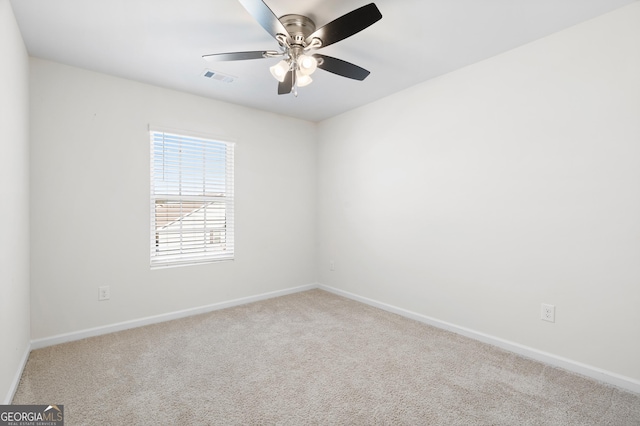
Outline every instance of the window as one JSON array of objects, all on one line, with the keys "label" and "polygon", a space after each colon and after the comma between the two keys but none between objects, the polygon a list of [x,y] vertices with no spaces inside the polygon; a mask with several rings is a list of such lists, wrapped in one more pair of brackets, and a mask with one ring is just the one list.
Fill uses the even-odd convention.
[{"label": "window", "polygon": [[226,142],[151,130],[151,267],[157,267],[203,263],[234,259],[233,181],[234,143]]}]

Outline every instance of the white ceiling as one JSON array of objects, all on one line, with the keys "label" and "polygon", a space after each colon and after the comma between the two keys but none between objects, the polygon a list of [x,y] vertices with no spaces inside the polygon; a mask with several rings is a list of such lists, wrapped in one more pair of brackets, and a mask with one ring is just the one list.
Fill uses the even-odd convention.
[{"label": "white ceiling", "polygon": [[[200,57],[204,54],[252,50],[275,50],[278,44],[249,14],[237,0],[11,0],[29,55],[91,70],[313,121],[320,121],[429,79],[482,60],[633,2],[635,0],[374,0],[384,18],[362,32],[318,52],[354,63],[371,71],[371,75],[362,83],[318,70],[311,85],[300,89],[298,97],[277,94],[277,83],[267,69],[278,59],[207,63]],[[277,16],[293,13],[309,16],[319,27],[354,9],[367,4],[371,0],[265,0]],[[206,68],[238,77],[233,83],[225,83],[201,76]]]}]

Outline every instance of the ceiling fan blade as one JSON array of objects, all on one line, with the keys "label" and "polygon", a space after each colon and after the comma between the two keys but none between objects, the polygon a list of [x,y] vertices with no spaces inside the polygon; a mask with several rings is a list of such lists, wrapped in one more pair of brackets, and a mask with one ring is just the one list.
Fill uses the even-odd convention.
[{"label": "ceiling fan blade", "polygon": [[374,3],[369,4],[354,10],[334,20],[320,28],[306,38],[306,42],[310,44],[314,37],[322,40],[322,47],[324,47],[349,37],[361,31],[381,19],[382,15]]},{"label": "ceiling fan blade", "polygon": [[279,82],[278,87],[278,94],[281,95],[287,94],[291,93],[294,83],[295,73],[294,69],[286,74],[285,78],[283,82]]},{"label": "ceiling fan blade", "polygon": [[345,77],[361,81],[365,79],[370,73],[370,71],[348,62],[335,58],[319,54],[315,54],[312,56],[319,60],[318,63],[318,67],[326,71]]},{"label": "ceiling fan blade", "polygon": [[277,34],[282,34],[289,38],[290,36],[284,26],[268,6],[261,0],[239,0],[244,7],[258,22],[265,30],[275,38],[276,38]]},{"label": "ceiling fan blade", "polygon": [[272,57],[275,55],[279,55],[280,53],[276,51],[249,51],[245,52],[235,52],[203,55],[202,58],[206,60],[211,62],[218,61],[228,61],[243,60],[260,59],[268,57]]}]

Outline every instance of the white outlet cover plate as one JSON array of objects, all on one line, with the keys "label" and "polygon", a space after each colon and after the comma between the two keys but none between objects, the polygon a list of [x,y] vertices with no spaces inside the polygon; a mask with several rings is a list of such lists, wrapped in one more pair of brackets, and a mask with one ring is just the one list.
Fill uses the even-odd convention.
[{"label": "white outlet cover plate", "polygon": [[541,319],[547,321],[551,322],[555,322],[555,307],[554,305],[546,304],[542,304],[541,307]]},{"label": "white outlet cover plate", "polygon": [[102,286],[100,287],[99,288],[99,300],[106,300],[110,299],[110,287],[108,286]]}]

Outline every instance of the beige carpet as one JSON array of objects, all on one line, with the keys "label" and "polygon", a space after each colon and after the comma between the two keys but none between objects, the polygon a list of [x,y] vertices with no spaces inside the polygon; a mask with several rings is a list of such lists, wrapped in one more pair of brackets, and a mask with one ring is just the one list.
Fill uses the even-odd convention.
[{"label": "beige carpet", "polygon": [[65,404],[66,425],[204,425],[265,424],[298,425],[311,424],[478,425],[640,425],[640,396],[511,354],[497,348],[321,291],[315,290],[197,316],[32,351],[13,404]]}]

